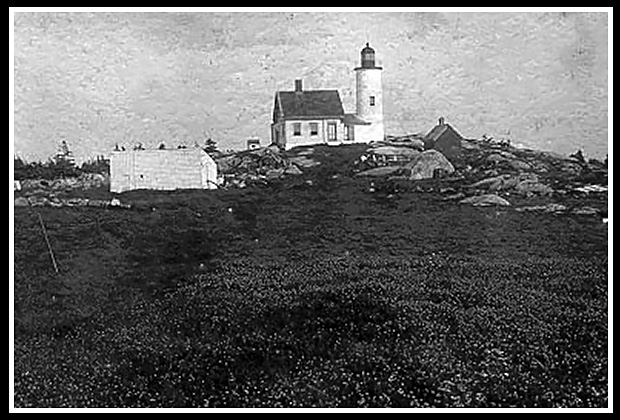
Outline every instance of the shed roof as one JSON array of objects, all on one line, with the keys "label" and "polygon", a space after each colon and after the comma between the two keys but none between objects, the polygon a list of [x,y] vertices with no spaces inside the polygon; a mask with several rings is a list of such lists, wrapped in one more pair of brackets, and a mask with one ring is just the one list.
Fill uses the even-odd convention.
[{"label": "shed roof", "polygon": [[279,103],[280,109],[284,118],[331,117],[344,117],[344,111],[340,97],[337,90],[314,90],[310,91],[280,91],[276,93],[277,101]]},{"label": "shed roof", "polygon": [[371,123],[364,120],[358,117],[357,115],[353,114],[345,114],[343,120],[344,124],[349,125],[371,125]]}]

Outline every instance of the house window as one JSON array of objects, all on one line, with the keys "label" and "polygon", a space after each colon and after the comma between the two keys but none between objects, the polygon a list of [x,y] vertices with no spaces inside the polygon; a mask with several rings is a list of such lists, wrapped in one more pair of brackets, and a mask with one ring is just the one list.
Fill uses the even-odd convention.
[{"label": "house window", "polygon": [[354,139],[354,127],[350,125],[346,125],[345,128],[345,140],[349,141],[353,141]]},{"label": "house window", "polygon": [[327,124],[327,129],[328,141],[336,141],[337,139],[337,128],[336,123],[332,122],[331,122]]},{"label": "house window", "polygon": [[301,123],[293,123],[293,135],[296,136],[301,136]]},{"label": "house window", "polygon": [[370,96],[370,106],[375,106],[375,96]]},{"label": "house window", "polygon": [[318,123],[311,122],[310,125],[310,135],[313,136],[317,136],[318,134]]}]

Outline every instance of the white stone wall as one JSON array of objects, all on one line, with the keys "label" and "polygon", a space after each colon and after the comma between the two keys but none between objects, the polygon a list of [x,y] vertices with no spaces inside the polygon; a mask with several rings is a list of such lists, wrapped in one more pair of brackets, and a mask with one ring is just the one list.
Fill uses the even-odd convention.
[{"label": "white stone wall", "polygon": [[167,190],[184,189],[207,189],[216,188],[217,172],[217,167],[213,159],[200,149],[172,149],[168,150],[146,150],[113,152],[110,159],[110,168],[111,174],[110,187],[112,192],[120,192],[137,189]]},{"label": "white stone wall", "polygon": [[134,152],[113,152],[110,157],[110,188],[111,192],[118,193],[132,189],[133,168]]}]

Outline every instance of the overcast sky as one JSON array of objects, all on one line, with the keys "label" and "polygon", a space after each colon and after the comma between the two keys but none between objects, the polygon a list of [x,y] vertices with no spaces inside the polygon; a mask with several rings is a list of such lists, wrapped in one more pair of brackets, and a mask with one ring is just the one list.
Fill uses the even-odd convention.
[{"label": "overcast sky", "polygon": [[387,135],[429,131],[441,115],[467,138],[487,135],[546,150],[569,153],[583,147],[587,155],[604,156],[607,152],[607,83],[608,25],[605,13],[98,13],[18,13],[14,20],[14,145],[16,153],[28,159],[46,159],[54,153],[61,140],[66,140],[79,160],[110,152],[115,144],[156,146],[162,141],[168,145],[202,143],[207,136],[217,141],[220,149],[244,148],[246,138],[255,136],[268,143],[274,91],[293,89],[295,78],[304,78],[304,89],[339,89],[346,112],[354,112],[354,68],[358,63],[360,50],[368,40],[376,50],[378,64],[384,66],[384,106]]}]

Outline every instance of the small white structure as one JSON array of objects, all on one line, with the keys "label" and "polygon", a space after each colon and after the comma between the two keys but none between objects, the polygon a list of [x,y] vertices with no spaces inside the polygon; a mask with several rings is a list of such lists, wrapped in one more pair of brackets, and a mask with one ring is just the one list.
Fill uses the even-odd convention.
[{"label": "small white structure", "polygon": [[256,138],[251,138],[247,140],[247,149],[249,150],[253,150],[258,149],[261,147],[260,143],[260,139]]},{"label": "small white structure", "polygon": [[212,189],[217,188],[217,166],[214,160],[203,150],[199,148],[189,148],[187,149],[169,149],[147,150],[117,151],[112,152],[110,159],[110,191],[117,193],[139,189],[165,190],[188,189]]}]

